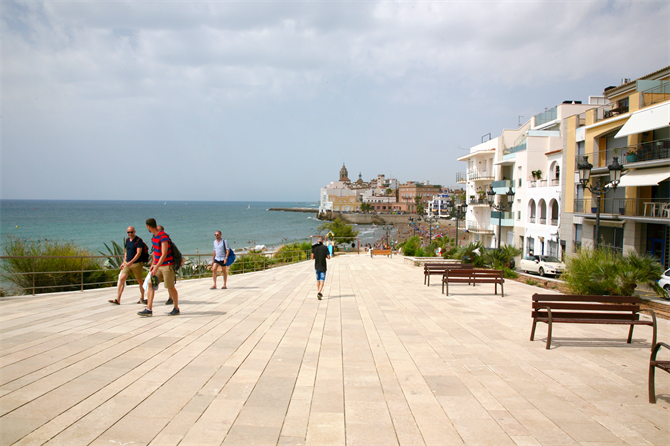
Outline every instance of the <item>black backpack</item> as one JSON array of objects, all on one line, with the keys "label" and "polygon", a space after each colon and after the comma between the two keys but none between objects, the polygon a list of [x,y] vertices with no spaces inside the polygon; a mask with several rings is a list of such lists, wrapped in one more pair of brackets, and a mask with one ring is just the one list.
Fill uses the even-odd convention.
[{"label": "black backpack", "polygon": [[140,237],[136,237],[135,244],[136,249],[139,242],[143,243],[142,253],[140,255],[138,259],[138,261],[144,263],[149,262],[150,258],[148,247],[143,241]]},{"label": "black backpack", "polygon": [[174,242],[169,238],[170,247],[171,249],[174,262],[173,269],[174,267],[175,274],[178,273],[179,269],[183,266],[184,260],[184,259],[181,253]]}]

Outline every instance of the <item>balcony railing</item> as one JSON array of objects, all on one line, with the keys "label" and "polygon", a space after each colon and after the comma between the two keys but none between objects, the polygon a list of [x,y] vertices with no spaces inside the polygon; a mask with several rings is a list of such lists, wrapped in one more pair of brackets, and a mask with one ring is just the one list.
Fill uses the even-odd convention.
[{"label": "balcony railing", "polygon": [[536,218],[535,216],[531,216],[530,218],[529,216],[529,222],[532,223],[536,223]]},{"label": "balcony railing", "polygon": [[609,103],[595,109],[595,123],[621,114],[627,113],[629,110],[628,105],[620,107],[613,103]]},{"label": "balcony railing", "polygon": [[546,225],[546,220],[547,222],[546,218],[539,218],[539,219],[538,223],[542,225]]},{"label": "balcony railing", "polygon": [[558,219],[551,219],[550,222],[551,225],[554,226],[558,226]]},{"label": "balcony railing", "polygon": [[481,171],[477,169],[471,169],[467,171],[467,179],[470,180],[489,179],[493,179],[495,174],[491,171]]},{"label": "balcony railing", "polygon": [[551,179],[550,182],[550,186],[559,186],[560,184],[560,179],[556,178],[558,179]]},{"label": "balcony railing", "polygon": [[505,148],[503,151],[503,156],[513,154],[520,151],[526,150],[527,146],[527,144],[525,140],[524,142],[520,144],[510,148]]},{"label": "balcony railing", "polygon": [[481,225],[476,222],[468,221],[466,224],[467,230],[474,233],[483,234],[492,234],[495,232],[494,231],[490,225]]},{"label": "balcony railing", "polygon": [[503,220],[507,219],[509,220],[513,219],[513,212],[507,212],[491,211],[491,221],[495,223],[498,219],[499,217]]},{"label": "balcony railing", "polygon": [[505,188],[506,190],[510,187],[512,187],[512,180],[500,180],[498,181],[494,181],[491,183],[491,187],[495,189],[498,188]]},{"label": "balcony railing", "polygon": [[459,183],[466,183],[467,181],[467,177],[466,173],[462,172],[458,172],[456,175],[456,182]]},{"label": "balcony railing", "polygon": [[488,202],[486,198],[470,198],[468,201],[468,205],[471,206],[488,206]]},{"label": "balcony railing", "polygon": [[[606,198],[601,200],[601,214],[605,214],[635,217],[644,217],[664,219],[670,219],[670,198],[654,198],[650,199],[638,198]],[[591,198],[575,199],[575,213],[595,213],[596,203],[594,199]]]},{"label": "balcony railing", "polygon": [[535,115],[535,126],[538,126],[543,124],[557,119],[557,107],[555,107],[551,109],[541,113]]},{"label": "balcony railing", "polygon": [[[670,159],[670,138],[641,143],[617,149],[609,149],[605,151],[586,153],[589,162],[595,168],[602,167],[606,167],[612,163],[614,156],[617,156],[620,164],[624,165],[636,162],[642,162],[658,160],[666,160]],[[578,171],[578,166],[584,155],[576,156],[575,170]],[[601,154],[605,154],[602,160]]]},{"label": "balcony railing", "polygon": [[647,106],[666,101],[670,99],[670,81],[654,81],[659,83],[655,86],[642,92],[643,98],[643,106]]}]

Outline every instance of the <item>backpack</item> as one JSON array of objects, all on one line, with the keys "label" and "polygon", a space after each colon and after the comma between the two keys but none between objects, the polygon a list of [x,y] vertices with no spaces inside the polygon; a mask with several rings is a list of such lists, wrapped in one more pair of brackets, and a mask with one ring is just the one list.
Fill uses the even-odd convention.
[{"label": "backpack", "polygon": [[174,263],[173,267],[176,275],[182,266],[184,262],[184,259],[181,253],[177,247],[171,239],[170,237],[169,240],[170,246],[172,253]]},{"label": "backpack", "polygon": [[150,258],[148,246],[143,241],[140,237],[136,237],[135,246],[136,248],[140,240],[143,244],[142,252],[140,255],[138,259],[138,261],[144,263],[149,262]]}]

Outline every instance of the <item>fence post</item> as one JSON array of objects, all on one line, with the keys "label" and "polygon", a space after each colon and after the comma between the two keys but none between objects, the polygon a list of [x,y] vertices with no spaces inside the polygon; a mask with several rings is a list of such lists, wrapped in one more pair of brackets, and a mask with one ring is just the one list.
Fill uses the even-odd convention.
[{"label": "fence post", "polygon": [[84,259],[82,256],[81,261],[81,291],[85,290],[84,289]]},{"label": "fence post", "polygon": [[35,279],[36,281],[35,272],[35,263],[36,259],[37,258],[33,257],[32,262],[32,270],[33,274],[32,275],[32,294],[34,297],[35,293]]}]

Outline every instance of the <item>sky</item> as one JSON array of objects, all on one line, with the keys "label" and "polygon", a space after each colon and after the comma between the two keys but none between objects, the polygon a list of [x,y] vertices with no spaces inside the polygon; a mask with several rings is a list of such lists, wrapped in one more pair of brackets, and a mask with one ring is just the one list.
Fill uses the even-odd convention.
[{"label": "sky", "polygon": [[2,31],[1,198],[10,199],[318,201],[320,188],[337,179],[344,162],[352,179],[370,180],[378,175],[456,187],[456,173],[465,170],[465,163],[455,161],[490,132],[493,137],[568,99],[585,101],[625,78],[638,78],[670,64],[670,10],[668,1],[187,1],[2,1]]}]

